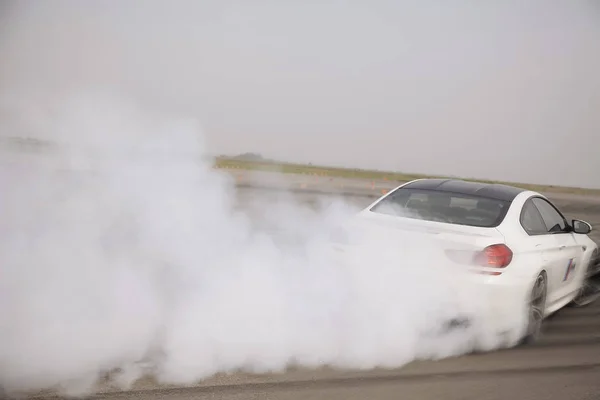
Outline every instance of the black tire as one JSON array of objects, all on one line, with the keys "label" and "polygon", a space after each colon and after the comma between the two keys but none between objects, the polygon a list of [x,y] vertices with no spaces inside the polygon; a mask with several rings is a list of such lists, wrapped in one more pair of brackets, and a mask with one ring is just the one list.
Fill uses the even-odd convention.
[{"label": "black tire", "polygon": [[537,341],[541,334],[542,327],[547,294],[547,275],[543,270],[536,278],[533,285],[528,303],[528,324],[526,332],[521,344],[531,344]]}]

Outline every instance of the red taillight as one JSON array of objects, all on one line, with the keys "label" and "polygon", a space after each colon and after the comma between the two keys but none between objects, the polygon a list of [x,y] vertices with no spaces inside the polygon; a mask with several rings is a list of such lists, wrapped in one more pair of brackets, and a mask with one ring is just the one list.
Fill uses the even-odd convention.
[{"label": "red taillight", "polygon": [[509,247],[503,244],[496,244],[488,246],[481,251],[476,257],[476,261],[478,265],[487,267],[498,268],[504,268],[508,266],[512,261],[513,253]]}]

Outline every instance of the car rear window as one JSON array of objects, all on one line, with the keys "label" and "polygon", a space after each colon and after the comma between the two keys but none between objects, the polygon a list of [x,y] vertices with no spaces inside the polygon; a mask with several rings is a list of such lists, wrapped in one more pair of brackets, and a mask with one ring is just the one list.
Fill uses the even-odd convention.
[{"label": "car rear window", "polygon": [[502,222],[511,202],[459,193],[431,190],[401,188],[392,193],[371,208],[372,212],[416,219],[477,227],[496,227]]}]

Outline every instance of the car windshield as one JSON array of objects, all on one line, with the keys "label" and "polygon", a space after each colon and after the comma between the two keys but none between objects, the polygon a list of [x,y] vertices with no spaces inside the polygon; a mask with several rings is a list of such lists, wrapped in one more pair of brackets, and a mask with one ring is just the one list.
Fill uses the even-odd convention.
[{"label": "car windshield", "polygon": [[477,227],[496,227],[501,223],[510,205],[510,202],[458,193],[447,192],[443,191],[400,188],[372,207],[370,211],[378,213],[416,219]]}]

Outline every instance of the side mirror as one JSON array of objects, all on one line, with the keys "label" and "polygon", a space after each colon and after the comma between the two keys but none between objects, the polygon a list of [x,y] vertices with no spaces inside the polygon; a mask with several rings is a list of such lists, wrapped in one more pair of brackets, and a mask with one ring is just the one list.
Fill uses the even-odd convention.
[{"label": "side mirror", "polygon": [[572,223],[573,232],[579,234],[589,234],[592,230],[593,229],[591,225],[585,221],[574,219]]}]

